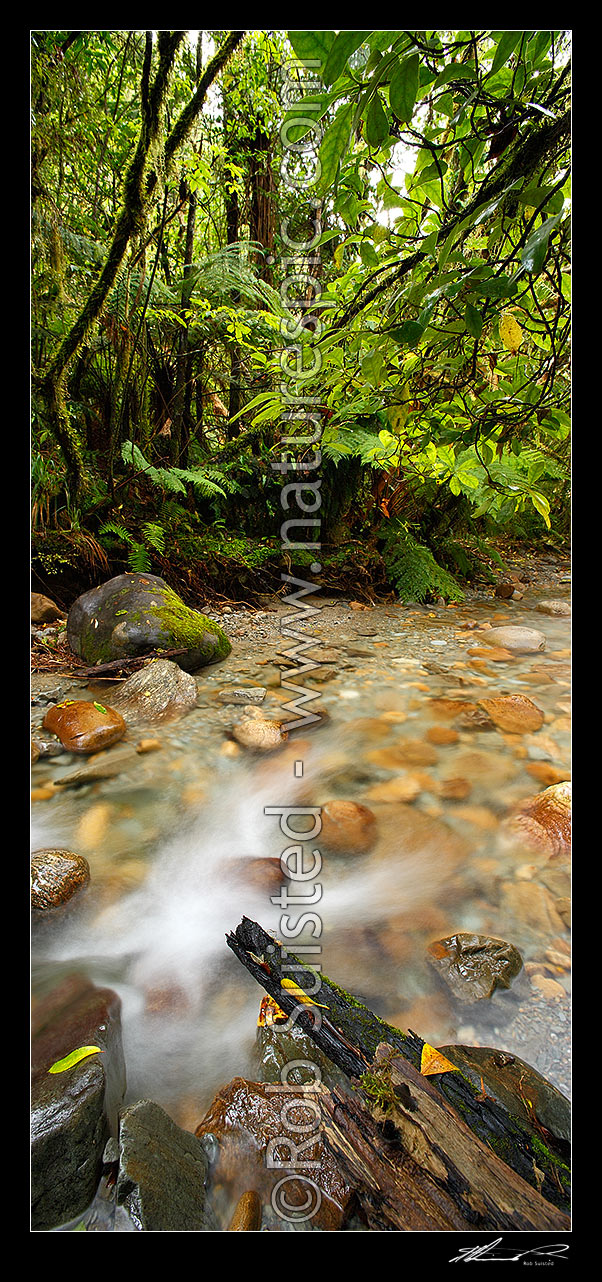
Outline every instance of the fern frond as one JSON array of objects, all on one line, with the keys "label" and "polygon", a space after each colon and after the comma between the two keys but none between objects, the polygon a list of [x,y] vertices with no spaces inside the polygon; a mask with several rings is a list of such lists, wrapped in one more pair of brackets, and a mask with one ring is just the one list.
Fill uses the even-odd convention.
[{"label": "fern frond", "polygon": [[442,596],[447,600],[463,600],[464,594],[453,575],[438,564],[429,548],[418,543],[401,522],[393,519],[386,527],[383,556],[389,577],[402,601],[425,601],[427,597]]}]

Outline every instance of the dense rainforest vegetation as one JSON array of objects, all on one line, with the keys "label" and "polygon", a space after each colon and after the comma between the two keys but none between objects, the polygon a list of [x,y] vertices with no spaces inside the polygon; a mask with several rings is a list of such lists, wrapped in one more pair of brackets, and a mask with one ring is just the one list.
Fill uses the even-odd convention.
[{"label": "dense rainforest vegetation", "polygon": [[[459,598],[465,581],[487,576],[509,540],[566,547],[570,530],[570,45],[563,31],[53,31],[32,32],[32,587],[69,603],[78,592],[127,568],[160,574],[186,597],[246,600],[279,587],[282,568],[304,573],[317,558],[309,543],[318,520],[321,574],[327,590],[394,591],[404,599]],[[282,546],[281,522],[295,515],[282,490],[296,479],[300,512],[309,522],[297,547]]]}]

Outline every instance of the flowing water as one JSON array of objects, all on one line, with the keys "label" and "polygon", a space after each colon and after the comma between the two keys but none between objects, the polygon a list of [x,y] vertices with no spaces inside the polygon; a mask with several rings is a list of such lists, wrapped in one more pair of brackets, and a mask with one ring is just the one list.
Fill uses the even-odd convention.
[{"label": "flowing water", "polygon": [[[196,674],[200,704],[178,722],[128,731],[127,739],[85,765],[85,770],[108,762],[107,777],[87,778],[33,804],[33,849],[54,845],[86,855],[91,867],[91,887],[64,920],[33,934],[33,993],[40,997],[64,974],[79,970],[121,996],[129,1100],[152,1097],[186,1128],[193,1130],[219,1087],[237,1075],[256,1077],[255,1032],[261,991],[229,951],[224,938],[246,914],[283,939],[303,910],[271,903],[284,879],[264,859],[277,859],[289,844],[274,807],[322,807],[337,798],[360,802],[376,815],[378,838],[368,853],[337,855],[323,851],[315,911],[322,925],[285,942],[293,953],[308,943],[319,951],[302,956],[398,1027],[411,1028],[432,1044],[459,1042],[500,1047],[520,1054],[568,1093],[569,987],[568,932],[554,905],[571,895],[567,864],[508,840],[503,822],[515,807],[554,779],[570,779],[569,672],[570,619],[537,612],[540,597],[567,598],[569,589],[556,581],[509,603],[483,596],[455,608],[380,606],[365,612],[315,598],[322,611],[304,630],[330,656],[320,672],[320,704],[329,714],[323,725],[296,731],[276,754],[256,755],[234,745],[228,734],[241,709],[220,702],[219,690],[268,684],[264,710],[271,716],[283,702],[277,664],[286,644],[279,631],[284,608],[248,623],[249,615],[231,618],[252,635],[236,639],[228,660]],[[510,990],[470,1005],[457,1002],[428,963],[428,944],[458,931],[474,931],[511,941],[520,951],[526,966]],[[450,719],[449,698],[474,703],[486,696],[525,694],[545,713],[537,733],[507,734]],[[546,635],[546,651],[495,663],[467,653],[488,639],[473,623],[534,626]],[[39,760],[31,770],[34,788],[65,778],[82,767],[82,759],[67,753]],[[110,700],[112,682],[71,690],[70,697]],[[532,983],[534,964],[561,988],[552,999]],[[135,745],[153,735],[161,745],[155,752],[139,753]],[[48,689],[52,681],[39,675],[33,689]],[[65,680],[54,698],[65,697]]]}]

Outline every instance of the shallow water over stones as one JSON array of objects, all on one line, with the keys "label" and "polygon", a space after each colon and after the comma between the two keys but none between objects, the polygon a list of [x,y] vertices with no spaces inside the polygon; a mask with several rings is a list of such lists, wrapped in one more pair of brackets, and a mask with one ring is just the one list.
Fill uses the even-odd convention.
[{"label": "shallow water over stones", "polygon": [[[224,691],[267,687],[261,713],[280,722],[283,708],[295,695],[280,684],[291,663],[279,623],[291,610],[279,604],[259,615],[230,612],[223,618],[234,647],[226,660],[196,673],[198,705],[173,723],[130,724],[122,742],[87,759],[69,752],[39,756],[32,766],[34,848],[54,846],[80,853],[90,864],[91,882],[83,902],[33,936],[33,984],[40,993],[74,969],[116,990],[121,997],[129,1100],[154,1099],[184,1128],[194,1131],[218,1089],[236,1076],[256,1077],[255,1034],[261,991],[230,954],[223,938],[246,913],[283,938],[283,914],[290,934],[302,910],[271,903],[283,881],[277,866],[257,862],[278,859],[289,843],[280,830],[277,807],[326,807],[334,801],[352,802],[375,816],[369,841],[350,837],[344,850],[324,847],[319,878],[321,935],[312,928],[286,942],[293,953],[309,943],[318,952],[300,954],[400,1028],[411,1028],[431,1043],[493,1046],[519,1055],[569,1093],[570,887],[568,856],[531,847],[508,821],[527,800],[553,784],[570,780],[570,617],[537,610],[539,600],[568,600],[568,587],[553,578],[538,588],[526,587],[521,601],[500,601],[487,592],[457,607],[383,605],[364,611],[314,596],[319,612],[302,628],[323,666],[292,681],[318,690],[325,723],[296,730],[275,751],[261,754],[236,741],[232,731],[243,709],[224,701]],[[494,936],[518,949],[524,966],[509,988],[469,1005],[457,1001],[428,962],[431,942],[463,932]],[[121,682],[71,683],[44,675],[33,678],[32,695],[97,700],[108,707]],[[545,650],[515,653],[488,645],[488,630],[504,626],[535,628],[546,637]],[[526,698],[544,715],[508,730],[487,715],[487,700]],[[40,701],[32,709],[35,738],[47,706]]]}]

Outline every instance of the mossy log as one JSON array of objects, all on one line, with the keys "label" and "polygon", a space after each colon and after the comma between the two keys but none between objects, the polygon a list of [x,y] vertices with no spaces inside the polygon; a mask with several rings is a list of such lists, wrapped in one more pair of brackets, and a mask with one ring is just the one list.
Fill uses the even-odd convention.
[{"label": "mossy log", "polygon": [[[349,1183],[355,1188],[371,1227],[378,1229],[382,1222],[395,1230],[560,1230],[570,1228],[569,1217],[547,1201],[471,1131],[456,1110],[445,1100],[431,1078],[425,1077],[387,1043],[380,1043],[369,1075],[379,1081],[379,1102],[366,1105],[366,1098],[336,1090],[318,1094],[324,1137]],[[386,1085],[388,1099],[382,1092]]]},{"label": "mossy log", "polygon": [[[244,917],[236,930],[227,936],[227,944],[246,968],[286,1013],[307,1032],[329,1059],[343,1070],[354,1086],[361,1090],[361,1080],[372,1068],[380,1045],[385,1042],[399,1057],[399,1063],[419,1074],[424,1040],[411,1030],[404,1032],[388,1024],[350,994],[291,954],[256,922]],[[558,1208],[554,1222],[560,1228],[566,1227],[570,1193],[570,1150],[566,1141],[547,1132],[544,1137],[506,1111],[501,1104],[480,1093],[464,1073],[455,1070],[429,1078],[429,1095],[434,1091],[475,1138],[538,1195],[542,1203]],[[291,986],[291,981],[306,995],[304,1002]]]}]

